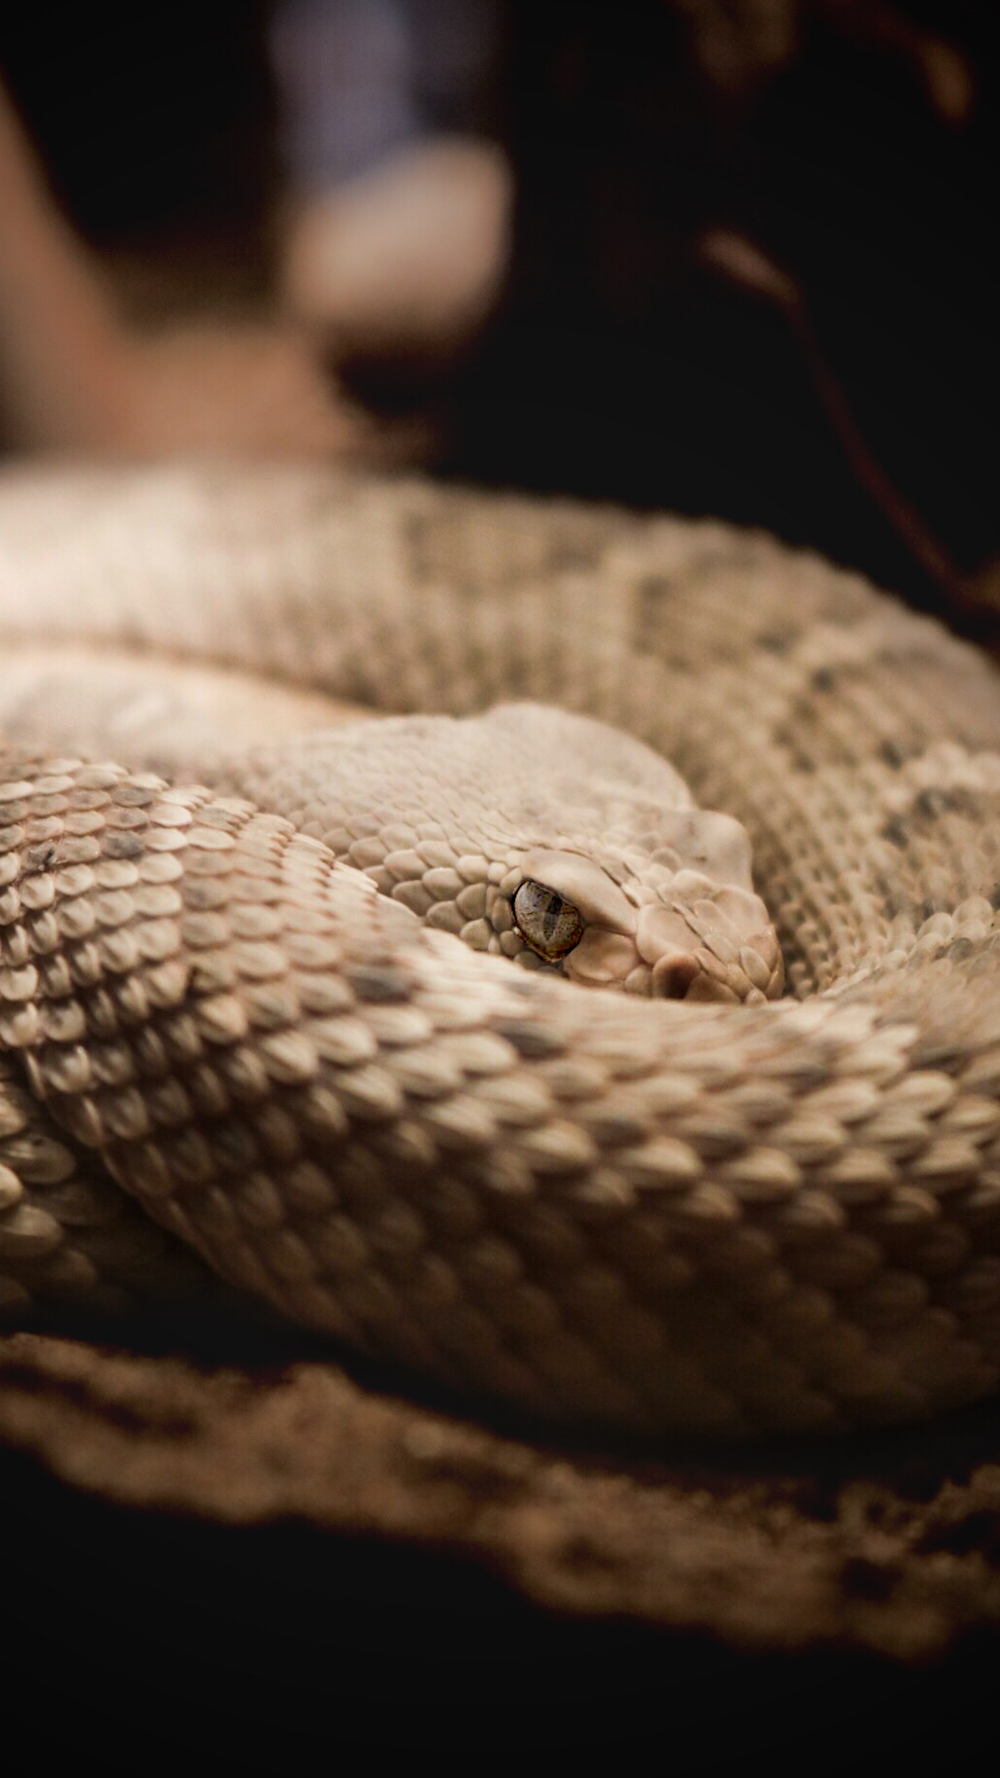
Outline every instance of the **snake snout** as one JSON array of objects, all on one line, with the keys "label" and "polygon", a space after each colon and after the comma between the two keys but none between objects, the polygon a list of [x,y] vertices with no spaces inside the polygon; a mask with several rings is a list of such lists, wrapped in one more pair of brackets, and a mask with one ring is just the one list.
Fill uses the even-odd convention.
[{"label": "snake snout", "polygon": [[671,906],[646,906],[638,914],[637,949],[650,970],[648,991],[653,997],[696,1002],[744,1002],[753,1004],[776,995],[782,988],[781,952],[772,926],[766,924],[765,907],[753,893],[726,886],[704,895],[699,884],[696,898],[674,901]]}]

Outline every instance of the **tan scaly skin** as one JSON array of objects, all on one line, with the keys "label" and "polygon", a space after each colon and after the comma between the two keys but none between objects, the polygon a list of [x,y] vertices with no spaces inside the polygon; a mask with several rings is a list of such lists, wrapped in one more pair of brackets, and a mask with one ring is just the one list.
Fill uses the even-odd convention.
[{"label": "tan scaly skin", "polygon": [[[0,798],[0,1283],[13,1321],[62,1297],[110,1304],[197,1287],[184,1252],[303,1323],[402,1366],[554,1418],[649,1430],[828,1430],[928,1413],[993,1390],[1000,1362],[1000,1009],[995,901],[1000,901],[1000,698],[986,661],[846,573],[733,529],[304,471],[178,468],[9,475],[0,487]],[[328,699],[419,717],[322,733]],[[75,666],[71,696],[57,666],[70,644],[106,657],[110,690]],[[757,899],[738,823],[751,834],[757,884],[777,925],[789,985]],[[199,669],[181,685],[166,657]],[[507,704],[475,724],[448,720]]]}]

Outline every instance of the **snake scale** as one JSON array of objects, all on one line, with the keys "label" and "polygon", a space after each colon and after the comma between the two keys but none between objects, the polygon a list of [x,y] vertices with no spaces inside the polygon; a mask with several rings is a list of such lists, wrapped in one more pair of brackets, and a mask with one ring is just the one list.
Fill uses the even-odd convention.
[{"label": "snake scale", "polygon": [[[312,469],[179,464],[148,468],[11,469],[0,484],[0,1304],[13,1326],[63,1300],[118,1309],[149,1293],[183,1294],[212,1273],[353,1350],[550,1420],[650,1432],[824,1431],[918,1417],[989,1393],[1000,1369],[1000,696],[987,659],[845,570],[730,526]],[[338,700],[392,717],[322,731]],[[753,889],[738,822],[752,837],[755,883],[775,924],[781,955]]]}]

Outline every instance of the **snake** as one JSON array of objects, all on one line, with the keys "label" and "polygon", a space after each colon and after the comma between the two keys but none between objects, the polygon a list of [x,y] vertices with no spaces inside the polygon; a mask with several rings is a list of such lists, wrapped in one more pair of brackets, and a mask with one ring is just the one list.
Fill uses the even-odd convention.
[{"label": "snake", "polygon": [[212,1283],[400,1376],[554,1425],[640,1435],[815,1435],[918,1419],[989,1396],[1000,1374],[1000,701],[987,656],[846,567],[729,523],[324,467],[178,460],[157,465],[13,465],[0,476],[0,1314],[15,1329],[68,1306],[117,1316],[155,1298],[181,1310]]}]

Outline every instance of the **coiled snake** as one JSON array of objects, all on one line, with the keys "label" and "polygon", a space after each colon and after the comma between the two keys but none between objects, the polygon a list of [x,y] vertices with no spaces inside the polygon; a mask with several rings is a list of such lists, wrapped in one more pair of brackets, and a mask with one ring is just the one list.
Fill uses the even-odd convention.
[{"label": "coiled snake", "polygon": [[[1000,1366],[1000,707],[995,672],[977,652],[828,563],[729,527],[309,470],[185,466],[12,472],[0,486],[0,1303],[14,1322],[61,1299],[119,1307],[147,1293],[197,1289],[205,1266],[305,1324],[402,1367],[551,1418],[635,1429],[823,1430],[921,1415],[993,1390]],[[317,733],[338,699],[419,718]],[[750,880],[739,822],[752,836],[755,880],[777,928],[785,969]]]}]

